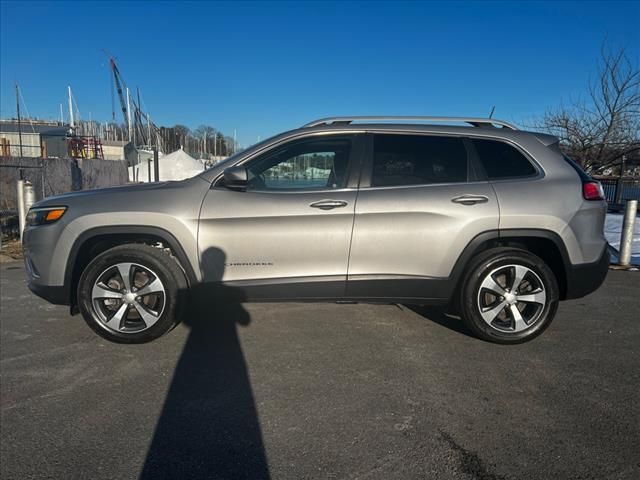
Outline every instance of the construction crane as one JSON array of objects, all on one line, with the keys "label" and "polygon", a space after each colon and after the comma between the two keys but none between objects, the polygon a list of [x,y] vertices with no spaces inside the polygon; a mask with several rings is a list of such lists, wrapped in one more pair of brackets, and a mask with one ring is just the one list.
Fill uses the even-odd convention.
[{"label": "construction crane", "polygon": [[[114,84],[119,98],[122,111],[124,119],[128,129],[131,128],[129,120],[127,104],[124,99],[123,90],[120,73],[118,68],[113,57],[109,57],[110,64],[113,75]],[[115,112],[116,111],[112,111],[113,120],[115,120]],[[113,104],[111,109],[113,110]]]},{"label": "construction crane", "polygon": [[[143,147],[150,148],[155,147],[162,151],[163,150],[162,139],[159,128],[150,120],[150,116],[142,111],[140,104],[140,98],[138,90],[138,101],[132,98],[119,70],[114,57],[105,52],[109,57],[110,66],[113,76],[113,86],[117,92],[125,124],[129,133],[129,140],[133,142],[135,147]],[[112,110],[113,120],[115,120],[115,104],[112,90]],[[147,126],[143,125],[143,120],[146,120]]]}]

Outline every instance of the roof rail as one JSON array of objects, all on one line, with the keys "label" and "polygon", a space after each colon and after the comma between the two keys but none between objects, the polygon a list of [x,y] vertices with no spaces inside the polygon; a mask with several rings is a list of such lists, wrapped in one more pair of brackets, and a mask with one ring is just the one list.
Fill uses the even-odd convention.
[{"label": "roof rail", "polygon": [[316,120],[305,125],[301,128],[308,128],[321,125],[340,124],[350,124],[354,122],[369,121],[377,122],[386,121],[415,121],[431,123],[466,123],[475,127],[494,127],[498,126],[513,130],[518,130],[515,126],[504,121],[490,118],[456,117],[420,116],[352,116],[348,117],[330,117]]}]

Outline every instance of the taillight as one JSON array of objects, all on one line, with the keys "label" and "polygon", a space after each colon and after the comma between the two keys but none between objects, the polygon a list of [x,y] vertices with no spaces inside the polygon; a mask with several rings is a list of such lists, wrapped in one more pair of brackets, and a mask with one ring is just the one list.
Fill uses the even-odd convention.
[{"label": "taillight", "polygon": [[583,196],[585,200],[595,201],[604,200],[605,198],[604,191],[602,185],[598,182],[590,181],[583,183]]}]

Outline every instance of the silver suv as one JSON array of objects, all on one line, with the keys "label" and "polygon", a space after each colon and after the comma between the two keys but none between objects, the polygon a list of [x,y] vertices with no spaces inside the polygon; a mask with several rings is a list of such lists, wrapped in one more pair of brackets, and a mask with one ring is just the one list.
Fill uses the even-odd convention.
[{"label": "silver suv", "polygon": [[[552,322],[559,300],[584,296],[602,285],[610,261],[603,229],[606,206],[601,187],[561,153],[556,137],[519,130],[496,119],[419,117],[343,117],[318,120],[260,143],[185,181],[142,184],[66,194],[41,200],[30,210],[23,244],[30,289],[52,303],[70,305],[72,312],[81,312],[88,325],[102,337],[116,342],[139,343],[159,337],[188,315],[187,308],[199,294],[217,301],[347,301],[442,305],[454,310],[478,338],[500,343],[519,343],[537,336]],[[215,306],[210,321],[217,321]]]}]

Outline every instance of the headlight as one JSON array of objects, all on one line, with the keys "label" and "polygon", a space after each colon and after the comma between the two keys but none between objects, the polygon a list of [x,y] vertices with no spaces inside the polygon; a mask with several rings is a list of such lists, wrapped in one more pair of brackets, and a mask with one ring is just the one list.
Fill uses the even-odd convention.
[{"label": "headlight", "polygon": [[66,207],[44,207],[38,208],[30,209],[27,215],[27,224],[30,226],[36,226],[40,225],[53,223],[60,219],[64,214],[66,210]]}]

